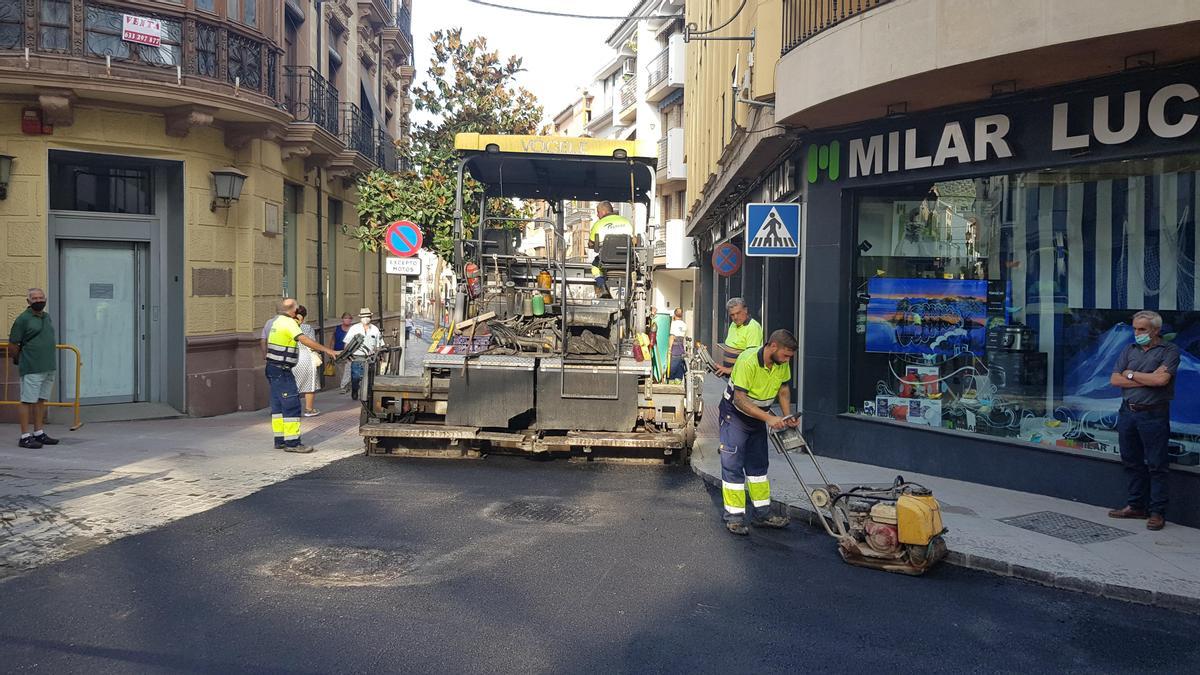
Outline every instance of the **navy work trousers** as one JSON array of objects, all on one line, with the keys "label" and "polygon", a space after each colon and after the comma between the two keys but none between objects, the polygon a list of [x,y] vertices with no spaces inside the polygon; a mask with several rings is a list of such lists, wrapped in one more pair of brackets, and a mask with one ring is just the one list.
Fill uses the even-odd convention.
[{"label": "navy work trousers", "polygon": [[292,370],[269,362],[264,368],[270,389],[270,407],[272,415],[272,428],[274,436],[274,444],[275,448],[294,447],[301,445],[300,424],[302,410],[300,397]]},{"label": "navy work trousers", "polygon": [[763,519],[769,517],[770,501],[770,490],[767,475],[769,465],[767,427],[764,422],[750,418],[738,411],[730,401],[722,400],[719,406],[720,457],[722,469],[723,516],[726,522],[743,522],[747,508],[746,497],[749,491],[753,519]]},{"label": "navy work trousers", "polygon": [[1121,459],[1128,479],[1128,505],[1135,509],[1165,516],[1168,501],[1170,413],[1168,404],[1154,409],[1136,412],[1123,404],[1119,412],[1117,428],[1119,437]]}]

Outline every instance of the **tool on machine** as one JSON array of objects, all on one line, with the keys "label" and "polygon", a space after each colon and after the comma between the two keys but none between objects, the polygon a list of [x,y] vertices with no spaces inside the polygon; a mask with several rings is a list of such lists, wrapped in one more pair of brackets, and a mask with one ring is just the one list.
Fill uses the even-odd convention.
[{"label": "tool on machine", "polygon": [[[800,429],[786,427],[768,434],[772,445],[783,455],[812,503],[816,516],[827,533],[837,540],[840,556],[849,564],[911,575],[922,575],[946,556],[947,550],[943,535],[947,532],[942,523],[939,505],[929,489],[898,476],[891,485],[860,485],[845,490],[828,480]],[[792,451],[808,454],[824,486],[813,489],[806,483],[791,456]],[[798,417],[793,415],[783,419],[789,421]]]}]

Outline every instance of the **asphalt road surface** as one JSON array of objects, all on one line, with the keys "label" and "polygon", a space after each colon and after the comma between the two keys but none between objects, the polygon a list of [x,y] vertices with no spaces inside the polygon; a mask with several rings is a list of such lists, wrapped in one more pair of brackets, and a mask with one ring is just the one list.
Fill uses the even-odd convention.
[{"label": "asphalt road surface", "polygon": [[427,672],[431,673],[800,672],[1191,672],[1200,659],[1200,617],[1084,596],[946,566],[921,579],[850,567],[837,558],[832,540],[804,526],[737,539],[723,531],[717,514],[718,495],[686,470],[496,458],[479,461],[402,460],[354,457],[196,516],[0,583],[0,670],[56,672]]}]

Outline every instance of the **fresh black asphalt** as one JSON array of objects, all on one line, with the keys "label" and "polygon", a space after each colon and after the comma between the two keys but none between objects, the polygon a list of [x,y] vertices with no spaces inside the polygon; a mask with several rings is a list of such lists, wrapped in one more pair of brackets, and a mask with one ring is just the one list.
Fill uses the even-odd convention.
[{"label": "fresh black asphalt", "polygon": [[0,670],[7,672],[409,672],[434,673],[803,672],[1193,672],[1200,659],[1200,617],[1075,594],[946,566],[921,579],[850,567],[837,558],[832,540],[804,526],[737,539],[724,531],[717,516],[718,495],[685,469],[534,461],[493,457],[479,461],[401,460],[355,457],[263,490],[247,498],[0,583]]}]

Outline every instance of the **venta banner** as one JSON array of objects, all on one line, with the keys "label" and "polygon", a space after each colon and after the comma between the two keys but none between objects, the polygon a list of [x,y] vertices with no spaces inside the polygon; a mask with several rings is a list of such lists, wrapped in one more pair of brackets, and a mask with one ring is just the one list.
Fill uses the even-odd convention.
[{"label": "venta banner", "polygon": [[122,40],[155,47],[161,46],[162,30],[161,21],[154,19],[132,15],[124,14]]}]

